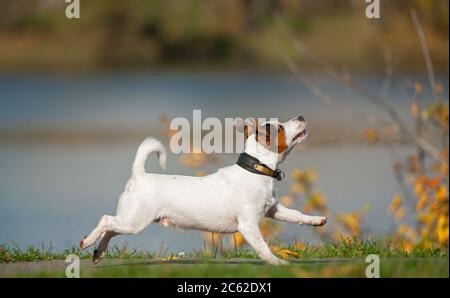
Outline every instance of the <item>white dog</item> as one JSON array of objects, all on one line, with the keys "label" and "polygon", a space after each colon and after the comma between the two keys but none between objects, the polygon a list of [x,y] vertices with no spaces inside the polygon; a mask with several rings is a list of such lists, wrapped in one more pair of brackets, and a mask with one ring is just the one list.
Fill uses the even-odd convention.
[{"label": "white dog", "polygon": [[157,222],[167,226],[174,226],[184,229],[192,229],[222,233],[240,232],[248,243],[262,259],[271,264],[276,265],[288,263],[273,255],[260,233],[259,222],[264,216],[291,223],[321,226],[326,223],[326,217],[308,216],[296,210],[289,209],[277,202],[274,193],[274,178],[281,180],[282,176],[277,168],[294,146],[302,141],[306,136],[306,121],[300,116],[284,123],[272,122],[244,126],[245,136],[245,153],[241,154],[238,164],[222,168],[210,175],[201,177],[153,174],[145,172],[145,162],[149,153],[156,152],[161,167],[166,168],[166,150],[160,142],[152,138],[145,139],[138,149],[132,169],[132,175],[119,199],[116,216],[103,215],[98,224],[89,235],[80,241],[80,248],[84,249],[92,245],[100,238],[98,246],[94,253],[93,260],[95,264],[104,256],[110,239],[117,234],[137,234],[153,222]]}]

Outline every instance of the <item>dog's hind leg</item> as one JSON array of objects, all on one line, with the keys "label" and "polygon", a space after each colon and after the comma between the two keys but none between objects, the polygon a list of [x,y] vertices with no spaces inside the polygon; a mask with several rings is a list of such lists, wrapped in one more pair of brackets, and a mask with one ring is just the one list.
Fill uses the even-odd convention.
[{"label": "dog's hind leg", "polygon": [[98,245],[94,252],[92,260],[94,264],[96,264],[106,255],[106,251],[108,247],[108,244],[112,237],[113,237],[119,234],[118,233],[111,231],[106,231],[100,238],[100,240]]},{"label": "dog's hind leg", "polygon": [[103,215],[100,220],[96,227],[93,229],[89,235],[84,237],[85,238],[80,241],[80,247],[81,249],[85,249],[87,248],[96,242],[96,241],[101,235],[107,231],[107,227],[110,222],[112,221],[113,217],[114,216],[107,215]]},{"label": "dog's hind leg", "polygon": [[136,234],[141,231],[147,226],[138,226],[128,225],[123,222],[120,217],[117,216],[103,215],[100,220],[96,228],[93,229],[90,234],[80,241],[80,248],[85,249],[90,246],[94,244],[101,235],[106,232],[114,232],[118,234]]},{"label": "dog's hind leg", "polygon": [[327,221],[327,217],[317,216],[312,216],[306,215],[296,210],[290,209],[286,207],[279,203],[277,203],[270,208],[269,208],[265,215],[268,217],[282,221],[293,223],[301,224],[305,224],[315,226],[320,226],[324,225]]}]

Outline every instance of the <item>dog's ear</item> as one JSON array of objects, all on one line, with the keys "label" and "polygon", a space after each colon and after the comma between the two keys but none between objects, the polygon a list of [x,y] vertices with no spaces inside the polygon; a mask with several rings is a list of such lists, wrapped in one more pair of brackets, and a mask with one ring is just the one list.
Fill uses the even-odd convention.
[{"label": "dog's ear", "polygon": [[260,127],[257,127],[256,134],[256,140],[267,148],[270,149],[275,145],[277,132],[275,131],[274,130],[274,126],[268,123]]},{"label": "dog's ear", "polygon": [[258,121],[256,118],[250,117],[243,120],[240,118],[235,119],[234,124],[239,132],[244,133],[244,139],[247,140],[247,138],[251,135],[258,132]]},{"label": "dog's ear", "polygon": [[260,127],[257,131],[256,136],[258,142],[263,145],[270,150],[277,153],[282,154],[288,147],[286,139],[285,130],[282,125],[277,125],[277,126],[267,123],[264,127]]}]

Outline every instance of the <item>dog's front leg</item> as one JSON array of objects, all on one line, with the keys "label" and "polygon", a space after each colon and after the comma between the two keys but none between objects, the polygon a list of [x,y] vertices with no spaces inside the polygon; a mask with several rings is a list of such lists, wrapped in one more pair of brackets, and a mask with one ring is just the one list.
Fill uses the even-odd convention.
[{"label": "dog's front leg", "polygon": [[269,248],[267,244],[264,240],[262,236],[257,223],[253,222],[246,222],[244,223],[240,223],[238,230],[243,236],[247,242],[255,251],[259,257],[270,264],[275,265],[287,265],[288,262],[280,259],[273,255]]},{"label": "dog's front leg", "polygon": [[278,220],[292,223],[312,225],[313,226],[320,226],[324,225],[327,221],[327,217],[317,216],[312,216],[306,215],[296,210],[290,209],[286,207],[279,203],[276,203],[268,209],[266,213],[266,217],[269,217]]}]

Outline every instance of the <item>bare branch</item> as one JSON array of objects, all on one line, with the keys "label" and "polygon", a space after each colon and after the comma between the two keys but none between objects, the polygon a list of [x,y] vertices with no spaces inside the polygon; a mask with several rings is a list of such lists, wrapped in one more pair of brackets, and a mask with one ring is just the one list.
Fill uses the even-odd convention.
[{"label": "bare branch", "polygon": [[[426,140],[420,136],[414,136],[409,130],[401,118],[392,106],[385,101],[382,97],[372,94],[354,82],[348,74],[343,75],[330,66],[323,63],[309,51],[301,42],[294,38],[282,16],[283,15],[277,14],[277,20],[279,21],[287,35],[296,49],[305,57],[319,66],[329,75],[358,94],[375,104],[385,111],[389,116],[398,126],[401,133],[405,135],[411,142],[422,149],[437,161],[447,166],[448,164],[447,160],[441,156],[440,152],[431,144]],[[285,62],[293,73],[303,82],[309,85],[306,75],[299,71],[298,67],[292,60],[288,60],[284,57]],[[434,79],[434,74],[431,81],[435,84]],[[318,88],[316,85],[314,89]]]},{"label": "bare branch", "polygon": [[389,92],[392,82],[393,71],[392,62],[392,52],[390,46],[385,45],[384,49],[384,53],[385,69],[385,78],[384,78],[382,87],[379,95],[381,98],[385,98],[388,96]]},{"label": "bare branch", "polygon": [[423,29],[419,20],[417,14],[416,10],[410,9],[411,18],[417,33],[426,65],[429,82],[432,90],[433,99],[438,100],[438,96],[436,90],[437,90],[432,61],[426,41],[425,35]]}]

